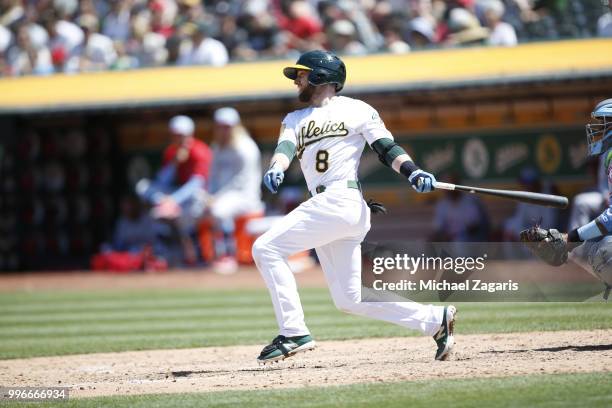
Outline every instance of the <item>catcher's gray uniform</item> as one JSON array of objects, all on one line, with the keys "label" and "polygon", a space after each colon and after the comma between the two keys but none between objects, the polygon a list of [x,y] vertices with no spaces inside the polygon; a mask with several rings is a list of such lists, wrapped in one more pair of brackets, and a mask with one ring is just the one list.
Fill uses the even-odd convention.
[{"label": "catcher's gray uniform", "polygon": [[532,252],[549,264],[557,266],[565,263],[568,257],[568,249],[573,248],[569,254],[569,258],[581,266],[603,282],[607,286],[603,296],[606,300],[612,288],[612,202],[612,136],[612,98],[600,101],[591,113],[592,121],[586,125],[587,145],[588,155],[594,157],[599,156],[603,162],[603,172],[608,185],[608,207],[598,216],[590,222],[582,217],[582,226],[572,229],[566,236],[555,230],[545,230],[536,226],[521,232],[521,240],[527,243]]},{"label": "catcher's gray uniform", "polygon": [[612,236],[608,235],[594,241],[588,241],[573,250],[570,254],[569,258],[581,266],[590,273],[602,281],[606,286],[606,291],[605,298],[607,299],[610,288],[612,288]]},{"label": "catcher's gray uniform", "polygon": [[[578,229],[580,236],[585,238],[585,242],[570,252],[569,259],[575,262],[599,279],[605,284],[607,288],[604,297],[607,297],[612,286],[612,206],[610,206],[600,215],[594,220]],[[608,184],[608,202],[612,196],[612,147],[603,155],[604,163],[604,169]],[[597,238],[589,239],[589,235],[595,233],[595,231],[605,235]]]}]

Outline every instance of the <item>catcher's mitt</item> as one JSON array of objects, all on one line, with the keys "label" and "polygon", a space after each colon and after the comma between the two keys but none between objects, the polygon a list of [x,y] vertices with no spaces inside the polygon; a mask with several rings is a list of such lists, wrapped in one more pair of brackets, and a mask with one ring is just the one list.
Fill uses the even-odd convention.
[{"label": "catcher's mitt", "polygon": [[525,243],[532,253],[547,263],[553,266],[559,266],[565,263],[568,258],[568,250],[566,238],[558,230],[554,229],[547,230],[536,226],[530,228],[520,232],[520,238],[521,242]]}]

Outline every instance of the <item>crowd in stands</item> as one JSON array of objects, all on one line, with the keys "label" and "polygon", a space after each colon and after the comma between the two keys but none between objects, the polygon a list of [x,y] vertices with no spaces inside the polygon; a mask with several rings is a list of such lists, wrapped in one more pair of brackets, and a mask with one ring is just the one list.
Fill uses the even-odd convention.
[{"label": "crowd in stands", "polygon": [[0,0],[0,76],[11,76],[105,70],[122,70],[143,67],[171,65],[201,65],[222,66],[231,61],[248,61],[265,58],[293,57],[304,50],[322,48],[342,54],[355,55],[377,52],[405,53],[416,49],[473,45],[511,46],[522,41],[599,36],[612,36],[612,1],[600,0],[158,0]]}]

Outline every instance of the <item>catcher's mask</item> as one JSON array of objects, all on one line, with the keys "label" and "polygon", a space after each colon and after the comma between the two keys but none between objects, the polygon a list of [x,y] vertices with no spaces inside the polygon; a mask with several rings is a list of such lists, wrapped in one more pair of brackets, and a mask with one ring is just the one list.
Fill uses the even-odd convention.
[{"label": "catcher's mask", "polygon": [[592,113],[592,121],[586,125],[586,129],[588,152],[589,156],[595,156],[605,152],[612,146],[612,98],[600,102],[595,108]]},{"label": "catcher's mask", "polygon": [[346,68],[344,62],[334,54],[330,52],[318,50],[314,50],[302,54],[294,65],[283,68],[283,73],[288,79],[296,80],[298,70],[304,70],[309,71],[308,81],[311,85],[316,86],[327,84],[335,84],[336,92],[340,92],[343,88],[346,78]]}]

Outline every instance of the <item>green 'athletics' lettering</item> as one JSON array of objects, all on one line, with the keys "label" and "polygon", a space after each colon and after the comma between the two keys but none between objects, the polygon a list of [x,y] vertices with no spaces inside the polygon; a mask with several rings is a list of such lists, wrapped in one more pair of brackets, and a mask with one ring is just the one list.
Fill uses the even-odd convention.
[{"label": "green 'athletics' lettering", "polygon": [[347,136],[349,132],[344,122],[335,122],[329,121],[325,122],[319,127],[314,120],[310,120],[306,126],[302,126],[298,134],[298,146],[297,144],[298,159],[301,159],[302,154],[306,146],[317,142],[325,138],[336,137],[342,137]]}]

